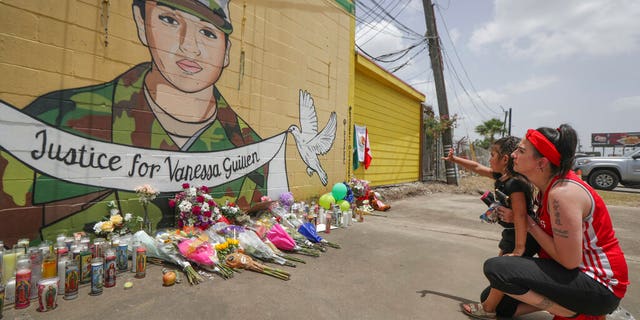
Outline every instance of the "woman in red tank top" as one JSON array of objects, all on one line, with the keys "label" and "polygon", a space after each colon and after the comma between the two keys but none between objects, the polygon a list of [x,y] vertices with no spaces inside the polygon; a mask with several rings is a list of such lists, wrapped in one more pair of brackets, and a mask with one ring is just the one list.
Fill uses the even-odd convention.
[{"label": "woman in red tank top", "polygon": [[[614,232],[606,205],[595,191],[575,175],[571,170],[575,156],[577,137],[575,129],[565,124],[556,129],[548,128],[530,129],[516,151],[511,155],[514,159],[514,169],[528,178],[539,190],[539,207],[535,216],[528,217],[528,231],[541,246],[538,258],[516,257],[496,257],[485,261],[484,271],[493,288],[503,292],[507,295],[497,307],[497,316],[511,317],[542,310],[555,315],[555,319],[570,317],[577,319],[597,319],[615,310],[623,297],[629,284],[627,264]],[[509,209],[500,208],[502,219],[508,222],[513,217]]]}]

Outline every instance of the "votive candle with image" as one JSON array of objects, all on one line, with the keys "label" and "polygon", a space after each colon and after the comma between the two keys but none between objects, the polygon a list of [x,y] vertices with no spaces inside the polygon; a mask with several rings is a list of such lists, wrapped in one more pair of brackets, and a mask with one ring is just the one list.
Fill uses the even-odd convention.
[{"label": "votive candle with image", "polygon": [[16,309],[23,309],[29,307],[30,303],[31,283],[31,262],[28,257],[22,257],[16,264],[16,277],[15,284],[16,282],[15,293],[15,303],[14,305]]}]

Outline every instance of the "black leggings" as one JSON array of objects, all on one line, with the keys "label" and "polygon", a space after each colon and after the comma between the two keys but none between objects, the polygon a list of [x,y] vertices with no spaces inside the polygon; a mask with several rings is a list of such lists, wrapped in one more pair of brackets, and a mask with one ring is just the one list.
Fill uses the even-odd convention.
[{"label": "black leggings", "polygon": [[[620,301],[610,290],[585,274],[578,269],[568,270],[553,260],[536,258],[524,257],[501,256],[488,259],[484,265],[484,273],[490,282],[490,288],[494,288],[508,294],[521,295],[531,290],[544,296],[556,303],[579,314],[592,315],[604,315],[614,311]],[[497,307],[496,311],[498,316],[507,317],[513,316],[520,301],[505,295]],[[481,295],[481,301],[485,300],[489,293],[488,287]]]}]

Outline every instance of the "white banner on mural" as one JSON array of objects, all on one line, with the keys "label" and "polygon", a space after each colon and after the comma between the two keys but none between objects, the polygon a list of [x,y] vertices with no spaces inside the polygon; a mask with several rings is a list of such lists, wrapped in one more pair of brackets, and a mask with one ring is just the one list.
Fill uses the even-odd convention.
[{"label": "white banner on mural", "polygon": [[215,187],[242,177],[264,165],[269,163],[268,186],[270,196],[276,196],[288,189],[285,158],[286,132],[277,135],[253,144],[232,149],[213,152],[185,152],[148,149],[93,140],[63,131],[42,122],[1,101],[0,102],[0,146],[11,155],[36,170],[50,176],[69,182],[93,186],[125,190],[133,190],[142,184],[149,184],[161,192],[169,192],[180,191],[182,183]]}]

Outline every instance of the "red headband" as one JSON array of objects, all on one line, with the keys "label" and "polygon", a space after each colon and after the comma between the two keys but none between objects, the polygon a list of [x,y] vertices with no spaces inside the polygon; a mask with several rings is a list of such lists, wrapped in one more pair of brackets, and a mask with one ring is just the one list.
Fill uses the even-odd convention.
[{"label": "red headband", "polygon": [[529,129],[526,134],[526,139],[545,157],[553,164],[558,167],[560,166],[560,155],[556,148],[554,144],[546,138],[543,134],[538,131],[534,129]]}]

